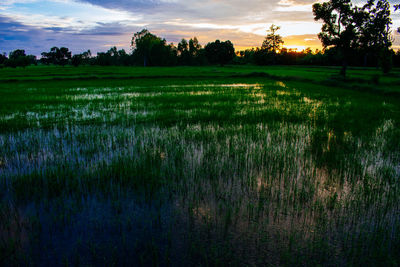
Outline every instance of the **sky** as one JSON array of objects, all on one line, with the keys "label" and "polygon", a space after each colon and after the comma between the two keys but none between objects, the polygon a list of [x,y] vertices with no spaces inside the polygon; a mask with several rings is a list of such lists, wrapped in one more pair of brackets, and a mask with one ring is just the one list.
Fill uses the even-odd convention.
[{"label": "sky", "polygon": [[[322,47],[317,35],[321,28],[321,24],[314,21],[312,13],[312,5],[316,0],[122,0],[118,1],[106,0],[0,0],[0,53],[12,51],[16,49],[25,49],[26,53],[39,56],[42,52],[49,51],[52,46],[67,47],[75,54],[83,52],[89,49],[94,53],[107,51],[112,45],[130,52],[130,42],[133,34],[145,28],[157,35],[176,45],[183,38],[188,39],[196,36],[202,45],[217,39],[224,41],[231,40],[237,50],[261,46],[267,30],[271,24],[279,25],[281,29],[277,32],[284,38],[284,47],[301,50],[307,47],[314,49]],[[394,12],[392,7],[393,30],[400,26],[400,11]],[[395,33],[394,49],[400,48],[400,35]],[[363,0],[353,0],[356,4]],[[400,3],[395,0],[391,3]]]}]

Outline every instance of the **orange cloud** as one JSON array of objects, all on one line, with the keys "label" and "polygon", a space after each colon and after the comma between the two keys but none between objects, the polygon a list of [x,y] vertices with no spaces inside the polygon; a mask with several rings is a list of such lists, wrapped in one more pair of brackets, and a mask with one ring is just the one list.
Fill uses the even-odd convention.
[{"label": "orange cloud", "polygon": [[297,47],[299,51],[300,50],[310,47],[313,50],[317,49],[321,50],[323,48],[322,47],[321,43],[316,34],[307,34],[303,35],[295,35],[287,36],[283,38],[284,42],[284,47],[291,48],[295,48]]}]

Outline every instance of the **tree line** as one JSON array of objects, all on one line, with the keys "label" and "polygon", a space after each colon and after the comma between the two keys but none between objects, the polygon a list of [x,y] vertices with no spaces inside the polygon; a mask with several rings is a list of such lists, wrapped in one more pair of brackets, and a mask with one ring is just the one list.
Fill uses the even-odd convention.
[{"label": "tree line", "polygon": [[104,52],[100,52],[93,56],[90,50],[73,56],[67,47],[52,47],[49,52],[42,52],[40,60],[32,55],[26,55],[24,50],[19,49],[10,53],[8,57],[4,54],[0,55],[0,66],[13,67],[35,64],[73,65],[132,66],[136,65],[149,66],[160,66],[225,64],[288,65],[342,65],[341,74],[345,76],[347,66],[380,66],[385,73],[389,72],[393,65],[400,66],[400,51],[394,52],[391,48],[393,41],[390,29],[392,22],[390,16],[390,6],[388,0],[369,0],[362,6],[353,6],[350,0],[331,0],[327,2],[313,4],[314,19],[323,23],[322,29],[318,35],[324,50],[313,52],[309,47],[301,52],[281,47],[284,43],[282,37],[278,34],[279,26],[271,25],[263,42],[260,47],[235,52],[235,48],[230,40],[222,41],[218,40],[209,43],[202,47],[196,37],[187,40],[183,38],[177,46],[156,35],[145,29],[134,34],[131,41],[131,52],[127,53],[124,49],[118,50],[115,46]]},{"label": "tree line", "polygon": [[40,60],[33,55],[26,55],[25,50],[19,49],[10,53],[8,57],[4,54],[0,54],[0,67],[24,67],[32,64],[55,65],[71,65],[75,66],[84,65],[121,66],[165,66],[188,65],[202,65],[217,64],[224,65],[232,62],[236,56],[234,47],[231,41],[223,41],[217,40],[202,47],[196,37],[192,38],[188,41],[184,39],[176,46],[172,43],[168,44],[166,40],[153,34],[146,29],[134,34],[131,44],[132,50],[129,54],[123,49],[118,50],[116,47],[111,47],[107,52],[100,52],[94,55],[88,50],[80,54],[72,55],[71,51],[65,47],[52,47],[49,52],[42,52]]}]

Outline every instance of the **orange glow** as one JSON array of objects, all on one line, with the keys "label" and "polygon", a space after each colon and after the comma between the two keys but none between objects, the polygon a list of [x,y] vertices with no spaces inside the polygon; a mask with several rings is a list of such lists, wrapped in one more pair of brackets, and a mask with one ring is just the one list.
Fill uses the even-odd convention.
[{"label": "orange glow", "polygon": [[[300,52],[310,47],[313,51],[317,50],[315,49],[322,50],[322,46],[320,41],[317,36],[318,35],[312,34],[309,34],[305,35],[292,35],[284,37],[283,38],[284,41],[283,48],[292,49],[298,52]],[[258,38],[254,38],[254,42],[252,43],[256,44],[252,46],[245,46],[235,45],[236,52],[237,51],[242,51],[248,49],[259,47],[260,47],[262,43],[263,37],[255,36]],[[234,40],[234,44],[238,41]],[[251,43],[250,40],[246,42]]]},{"label": "orange glow", "polygon": [[322,50],[322,46],[320,41],[316,35],[310,34],[306,34],[308,35],[297,35],[287,36],[283,38],[284,42],[283,48],[284,47],[288,49],[292,48],[293,49],[297,48],[297,51],[301,51],[309,47],[310,48],[315,51],[317,49]]},{"label": "orange glow", "polygon": [[292,45],[288,46],[284,45],[283,48],[285,48],[289,50],[294,50],[298,52],[299,52],[306,49],[307,48],[306,46],[296,45]]}]

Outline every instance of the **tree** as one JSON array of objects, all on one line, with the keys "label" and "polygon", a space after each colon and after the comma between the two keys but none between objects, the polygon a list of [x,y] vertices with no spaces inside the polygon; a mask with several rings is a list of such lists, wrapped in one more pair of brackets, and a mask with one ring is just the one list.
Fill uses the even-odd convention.
[{"label": "tree", "polygon": [[206,56],[209,62],[213,64],[219,64],[222,66],[227,63],[231,61],[235,56],[235,50],[232,43],[228,40],[224,42],[219,41],[221,40],[217,40],[214,42],[208,43],[205,47]]},{"label": "tree", "polygon": [[72,56],[71,61],[72,65],[76,67],[82,64],[82,56],[81,54],[77,54]]},{"label": "tree", "polygon": [[172,45],[167,45],[166,40],[159,37],[151,33],[147,29],[143,29],[142,31],[135,33],[133,37],[132,36],[131,46],[135,54],[143,59],[143,66],[152,65],[166,65],[173,64],[174,58],[176,55],[175,47]]},{"label": "tree", "polygon": [[358,41],[355,22],[354,19],[355,9],[353,8],[350,0],[330,0],[329,2],[319,3],[315,3],[313,6],[313,12],[315,21],[322,20],[323,24],[321,31],[318,36],[321,41],[324,48],[331,47],[337,47],[342,57],[342,66],[341,73],[344,77],[346,74],[348,58],[351,56],[351,51],[358,46]]},{"label": "tree", "polygon": [[31,64],[35,64],[36,62],[36,57],[32,55],[27,55],[25,54],[25,50],[18,49],[11,52],[10,51],[9,58],[3,63],[8,67],[12,67],[14,68],[19,66],[21,67],[25,67],[30,65]]},{"label": "tree", "polygon": [[26,56],[25,51],[26,50],[18,49],[16,50],[15,50],[11,52],[10,51],[9,58],[9,59],[16,60],[21,57],[25,57]]},{"label": "tree", "polygon": [[68,48],[64,47],[59,48],[57,47],[52,47],[49,52],[45,52],[41,53],[42,57],[42,61],[46,64],[50,64],[61,65],[63,66],[67,64],[71,58],[71,53]]},{"label": "tree", "polygon": [[187,40],[183,38],[179,44],[178,42],[178,48],[177,46],[178,54],[178,55],[189,51],[189,46]]},{"label": "tree", "polygon": [[372,51],[379,54],[384,71],[388,71],[390,63],[391,54],[389,52],[389,48],[392,43],[390,32],[391,19],[390,18],[390,6],[387,0],[378,0],[375,6],[375,0],[370,0],[362,7],[353,7],[350,0],[331,0],[322,4],[318,3],[313,5],[314,20],[323,20],[323,25],[321,31],[318,36],[322,43],[325,49],[329,47],[336,47],[342,59],[342,65],[341,74],[345,77],[348,61],[357,53],[353,53],[361,50],[367,55]]},{"label": "tree", "polygon": [[88,64],[90,60],[91,56],[91,51],[89,50],[86,51],[80,54],[75,54],[71,59],[71,61],[72,65],[77,66],[84,64]]},{"label": "tree", "polygon": [[0,55],[0,66],[2,64],[8,59],[5,53],[1,54]]},{"label": "tree", "polygon": [[71,53],[68,48],[64,47],[62,47],[59,49],[59,53],[57,55],[57,59],[59,64],[63,66],[66,65],[71,58]]},{"label": "tree", "polygon": [[267,31],[267,33],[269,32],[265,38],[265,39],[263,42],[261,49],[269,51],[275,53],[280,50],[281,45],[284,43],[281,36],[275,33],[281,28],[279,26],[275,26],[273,23]]},{"label": "tree", "polygon": [[388,72],[391,67],[391,54],[389,49],[393,41],[391,34],[390,26],[392,23],[390,16],[390,6],[387,0],[378,0],[375,5],[374,0],[370,0],[361,8],[358,13],[360,32],[360,43],[361,49],[364,53],[364,65],[367,65],[367,59],[368,55],[372,55],[375,58],[379,59],[379,62],[382,67],[384,72]]},{"label": "tree", "polygon": [[198,41],[196,37],[189,39],[189,43],[186,39],[182,39],[178,44],[177,49],[177,53],[180,65],[193,65],[201,63],[201,57],[200,59],[201,51],[201,46]]},{"label": "tree", "polygon": [[201,45],[199,43],[197,38],[195,36],[192,40],[192,37],[189,41],[189,52],[192,57],[196,57],[198,54],[201,48]]},{"label": "tree", "polygon": [[182,65],[190,65],[191,63],[191,55],[189,51],[189,44],[186,39],[182,39],[178,44],[177,49],[177,54],[179,58],[179,63]]}]

